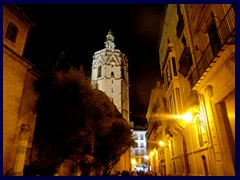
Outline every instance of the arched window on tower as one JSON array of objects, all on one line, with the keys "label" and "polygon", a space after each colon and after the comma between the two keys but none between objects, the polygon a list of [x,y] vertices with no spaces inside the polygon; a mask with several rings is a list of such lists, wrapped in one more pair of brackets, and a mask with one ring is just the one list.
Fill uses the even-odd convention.
[{"label": "arched window on tower", "polygon": [[98,66],[98,77],[97,75],[98,78],[101,77],[102,71],[102,66]]},{"label": "arched window on tower", "polygon": [[114,72],[111,72],[111,78],[114,78]]},{"label": "arched window on tower", "polygon": [[121,78],[124,79],[125,79],[124,68],[122,65],[121,70]]}]

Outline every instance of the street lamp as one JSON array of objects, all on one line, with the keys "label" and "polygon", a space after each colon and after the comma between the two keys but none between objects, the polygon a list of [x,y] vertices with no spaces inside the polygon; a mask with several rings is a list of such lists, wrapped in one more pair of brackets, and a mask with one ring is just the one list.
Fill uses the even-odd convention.
[{"label": "street lamp", "polygon": [[189,111],[188,113],[184,114],[182,117],[184,121],[189,123],[190,122],[192,121],[192,115]]},{"label": "street lamp", "polygon": [[144,158],[145,159],[149,160],[149,156],[145,155]]},{"label": "street lamp", "polygon": [[160,142],[159,140],[159,144],[162,148],[164,146],[164,142],[161,140]]},{"label": "street lamp", "polygon": [[145,155],[144,157],[147,167],[147,171],[150,171],[150,159],[148,155]]},{"label": "street lamp", "polygon": [[151,158],[154,154],[154,152],[152,150],[149,155]]}]

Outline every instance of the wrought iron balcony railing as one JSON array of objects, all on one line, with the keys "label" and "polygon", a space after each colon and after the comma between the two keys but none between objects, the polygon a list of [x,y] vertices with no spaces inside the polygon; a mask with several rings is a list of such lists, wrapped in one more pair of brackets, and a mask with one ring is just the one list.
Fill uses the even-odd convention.
[{"label": "wrought iron balcony railing", "polygon": [[220,41],[220,45],[218,49],[213,51],[212,46],[214,46],[214,44],[209,43],[206,47],[198,63],[193,71],[190,75],[188,79],[190,82],[191,88],[195,87],[199,80],[208,69],[215,63],[219,56],[219,52],[223,50],[225,47],[225,45],[232,44],[236,43],[235,42],[235,13],[234,8],[235,7],[231,6],[217,28],[217,33]]},{"label": "wrought iron balcony railing", "polygon": [[185,47],[180,58],[179,62],[180,68],[179,67],[179,72],[185,76],[186,77],[192,65],[193,64],[192,59],[191,53],[189,47]]}]

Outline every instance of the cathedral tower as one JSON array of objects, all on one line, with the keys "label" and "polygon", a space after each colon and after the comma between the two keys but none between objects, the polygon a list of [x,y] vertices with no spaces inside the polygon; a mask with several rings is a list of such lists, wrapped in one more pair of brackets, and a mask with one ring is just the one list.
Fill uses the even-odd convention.
[{"label": "cathedral tower", "polygon": [[104,92],[116,106],[119,111],[123,116],[129,123],[129,89],[128,66],[128,60],[126,55],[119,50],[115,48],[114,37],[110,29],[106,37],[105,48],[94,53],[93,57],[92,70],[92,83],[100,90]]},{"label": "cathedral tower", "polygon": [[[106,37],[105,45],[105,49],[95,52],[93,56],[92,71],[92,82],[97,88],[105,93],[115,105],[121,114],[122,114],[123,118],[130,122],[129,117],[129,89],[128,66],[128,60],[125,54],[124,54],[119,50],[115,48],[114,37],[110,29]],[[112,172],[126,170],[130,170],[131,166],[130,150],[128,150],[120,157],[120,161],[116,164],[112,170]]]}]

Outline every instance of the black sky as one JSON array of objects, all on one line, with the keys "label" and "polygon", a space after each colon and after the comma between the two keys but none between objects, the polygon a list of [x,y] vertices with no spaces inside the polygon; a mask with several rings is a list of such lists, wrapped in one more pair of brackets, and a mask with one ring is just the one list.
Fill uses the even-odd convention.
[{"label": "black sky", "polygon": [[38,68],[42,69],[58,59],[60,52],[64,51],[67,58],[73,66],[83,65],[86,74],[89,78],[91,75],[92,55],[97,51],[105,48],[104,43],[106,39],[107,32],[111,29],[115,39],[116,49],[120,50],[128,57],[129,63],[130,97],[130,120],[135,122],[135,125],[144,125],[146,121],[146,114],[151,91],[156,85],[156,81],[160,80],[160,70],[158,52],[158,47],[162,21],[163,23],[164,5],[157,4],[145,5],[115,5],[101,4],[95,5],[71,4],[56,4],[50,5],[36,4],[34,5],[20,5],[24,10],[26,15],[31,19],[35,26],[31,31],[27,44],[25,48],[24,57],[35,64]]}]

